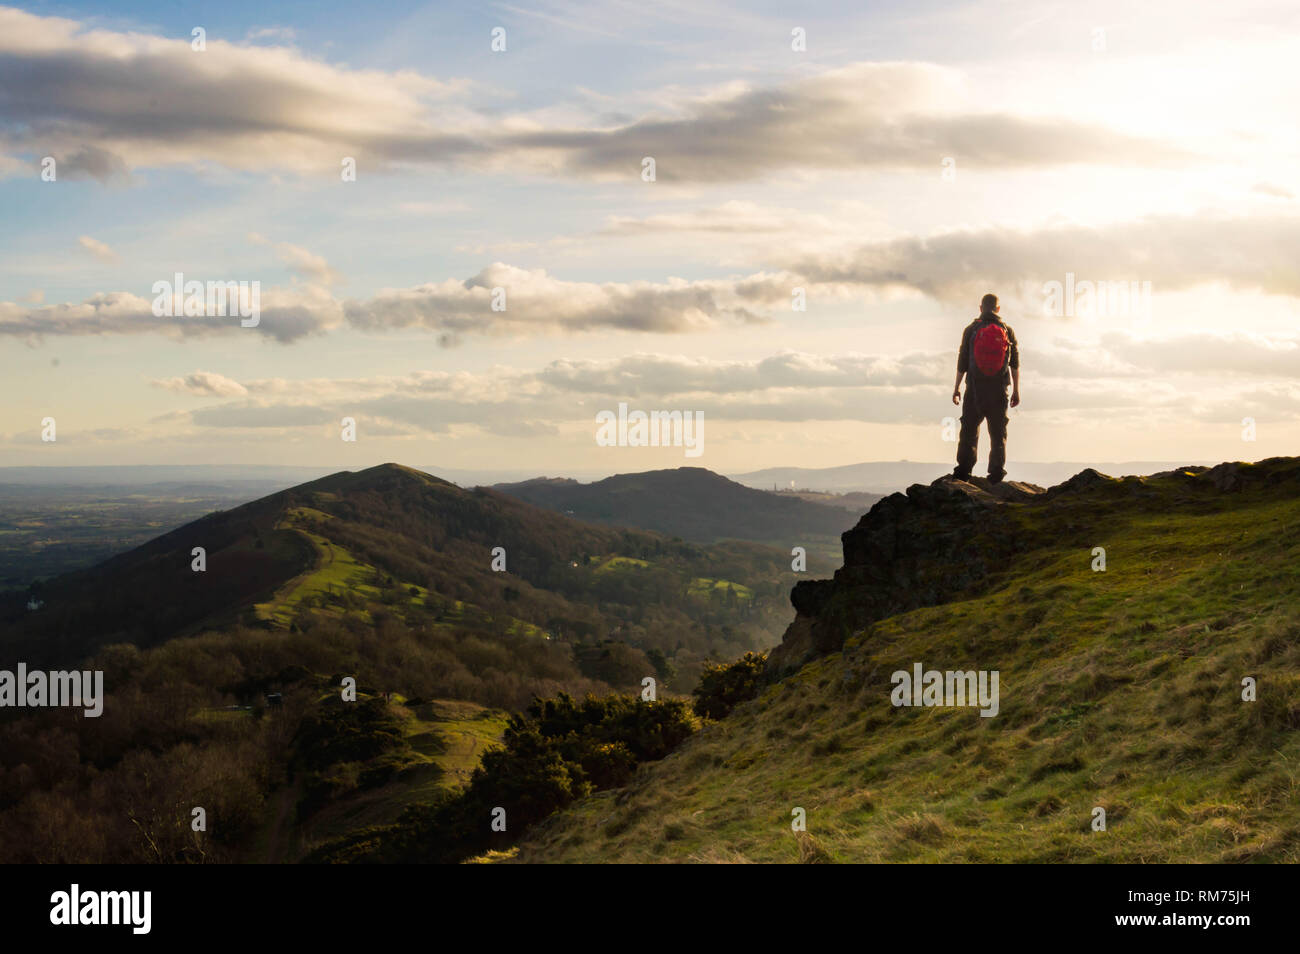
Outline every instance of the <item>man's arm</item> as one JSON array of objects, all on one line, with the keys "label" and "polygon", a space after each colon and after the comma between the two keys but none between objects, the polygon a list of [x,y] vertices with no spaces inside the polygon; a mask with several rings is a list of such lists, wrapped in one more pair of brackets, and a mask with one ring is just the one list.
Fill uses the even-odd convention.
[{"label": "man's arm", "polygon": [[968,339],[972,329],[968,326],[963,332],[958,357],[955,382],[952,398],[953,404],[960,404],[961,397],[960,392],[961,382],[968,369]]},{"label": "man's arm", "polygon": [[1016,407],[1020,403],[1019,380],[1019,351],[1014,332],[1008,329],[1008,334],[1010,345],[1009,363],[1012,380],[1012,393],[1010,399],[1010,407]]}]

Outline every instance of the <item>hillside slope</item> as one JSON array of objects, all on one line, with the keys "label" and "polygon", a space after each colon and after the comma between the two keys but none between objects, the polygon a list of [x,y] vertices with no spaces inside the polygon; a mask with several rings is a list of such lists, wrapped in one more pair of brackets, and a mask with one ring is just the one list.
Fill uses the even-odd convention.
[{"label": "hillside slope", "polygon": [[[382,615],[413,625],[430,622],[503,635],[593,641],[615,635],[624,642],[646,644],[653,634],[663,634],[663,651],[726,652],[771,643],[780,630],[789,553],[742,542],[703,547],[644,532],[592,525],[486,488],[469,490],[395,463],[334,474],[226,511],[215,512],[101,564],[32,587],[42,606],[29,612],[24,592],[0,596],[0,652],[33,665],[71,665],[106,645],[125,641],[145,648],[182,636],[240,625],[292,629],[308,610],[372,627]],[[192,570],[194,548],[205,550],[206,570]],[[493,570],[493,550],[504,550],[505,572]]]},{"label": "hillside slope", "polygon": [[[385,465],[339,473],[197,521],[98,566],[44,583],[35,609],[10,598],[0,630],[0,657],[36,668],[80,668],[103,671],[102,717],[88,718],[72,707],[8,707],[0,720],[0,860],[26,862],[289,861],[360,829],[394,824],[408,808],[433,811],[469,781],[482,758],[504,740],[506,712],[524,709],[537,697],[639,692],[646,676],[655,676],[660,694],[690,691],[706,662],[774,643],[788,618],[789,552],[742,542],[701,546],[643,532],[590,525],[490,490],[466,490],[404,466]],[[188,826],[191,806],[207,808],[211,833],[201,837]],[[206,549],[206,570],[192,570],[194,547]],[[506,565],[492,568],[497,547]]]},{"label": "hillside slope", "polygon": [[622,474],[587,484],[567,479],[537,479],[520,483],[496,485],[493,489],[578,518],[605,524],[647,529],[695,542],[705,543],[728,539],[781,542],[787,550],[794,545],[809,547],[811,540],[837,535],[853,523],[844,508],[749,488],[703,468],[683,467],[632,474]]},{"label": "hillside slope", "polygon": [[[1051,489],[940,480],[882,500],[844,539],[845,565],[832,581],[799,585],[794,598],[799,613],[770,664],[773,681],[758,698],[704,729],[661,762],[644,767],[629,788],[595,796],[548,820],[525,839],[513,860],[528,862],[599,861],[1296,862],[1300,853],[1300,459],[1275,459],[1115,480],[1089,471]],[[999,710],[991,718],[970,707],[895,707],[893,673],[927,669],[999,672]],[[1258,701],[1242,701],[1245,678],[1257,681]],[[806,832],[791,831],[795,809],[806,811]],[[1096,808],[1105,810],[1106,831],[1093,830]]]}]

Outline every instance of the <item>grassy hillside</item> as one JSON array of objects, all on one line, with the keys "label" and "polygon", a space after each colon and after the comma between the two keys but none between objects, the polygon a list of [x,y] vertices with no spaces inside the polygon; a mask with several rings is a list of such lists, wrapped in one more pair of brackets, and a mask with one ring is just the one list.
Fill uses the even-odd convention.
[{"label": "grassy hillside", "polygon": [[[466,490],[427,474],[392,464],[333,475],[194,522],[100,565],[0,598],[0,649],[33,665],[70,665],[115,642],[150,647],[178,637],[242,626],[298,631],[326,625],[409,628],[572,643],[596,643],[610,638],[669,658],[681,655],[677,668],[688,681],[707,655],[728,656],[775,641],[786,618],[785,593],[791,579],[789,551],[740,542],[703,546],[644,532],[595,526],[488,489]],[[192,570],[194,548],[205,550],[206,570]],[[44,603],[36,612],[26,609],[29,594]],[[504,571],[492,566],[497,552],[503,554]],[[637,672],[651,671],[643,659]]]},{"label": "grassy hillside", "polygon": [[[1121,480],[1088,473],[1046,494],[1029,487],[1004,490],[943,484],[884,502],[844,542],[850,565],[802,611],[786,640],[801,644],[786,660],[807,661],[722,721],[708,725],[661,762],[643,767],[629,787],[591,797],[541,824],[509,858],[525,862],[767,861],[1016,862],[1300,862],[1300,461],[1276,460]],[[890,705],[891,674],[920,662],[928,669],[1000,671],[1000,712],[988,719],[972,708],[907,708]],[[978,532],[928,544],[941,564],[974,547],[998,557],[978,573],[925,565],[923,540],[905,551],[900,526],[945,514],[966,513]],[[887,536],[890,568],[901,587],[913,584],[912,607],[900,610],[882,598],[862,560]],[[1258,680],[1258,702],[1242,701],[1242,678]],[[806,810],[807,832],[791,831],[794,808]],[[1095,807],[1105,808],[1107,831],[1091,830]],[[1094,547],[1106,548],[1106,570],[1094,571]],[[848,627],[841,643],[824,635]]]}]

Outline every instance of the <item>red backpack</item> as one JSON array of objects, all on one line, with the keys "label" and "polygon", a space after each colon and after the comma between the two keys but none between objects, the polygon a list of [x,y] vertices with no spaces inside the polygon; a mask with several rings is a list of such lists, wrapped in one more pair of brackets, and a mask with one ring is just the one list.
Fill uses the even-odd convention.
[{"label": "red backpack", "polygon": [[1006,366],[1009,352],[1009,341],[1005,325],[998,321],[985,321],[976,329],[972,339],[971,348],[973,364],[983,374],[991,377],[1000,374]]}]

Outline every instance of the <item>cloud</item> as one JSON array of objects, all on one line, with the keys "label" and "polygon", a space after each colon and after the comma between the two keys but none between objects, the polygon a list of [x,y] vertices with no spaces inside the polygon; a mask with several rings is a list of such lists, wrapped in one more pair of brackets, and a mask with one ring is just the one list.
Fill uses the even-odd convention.
[{"label": "cloud", "polygon": [[[338,300],[321,284],[303,284],[262,291],[261,323],[253,329],[241,328],[238,319],[155,318],[150,300],[126,292],[102,293],[80,303],[40,306],[0,301],[0,335],[24,336],[155,333],[181,337],[251,330],[287,342],[329,330],[343,323],[368,333],[418,327],[437,333],[443,345],[454,345],[468,335],[515,333],[576,333],[603,330],[684,334],[730,326],[766,324],[769,320],[752,308],[789,302],[789,276],[757,275],[733,280],[606,283],[571,282],[554,278],[544,270],[526,270],[495,262],[467,280],[449,279],[410,288],[384,290],[368,299]],[[292,267],[316,279],[338,279],[323,259],[290,245]],[[493,300],[504,303],[504,310],[493,311]]]},{"label": "cloud", "polygon": [[253,404],[230,404],[198,409],[191,412],[191,417],[195,424],[203,427],[224,428],[286,428],[323,425],[329,423],[338,423],[339,419],[326,409],[308,405],[283,405],[265,406]]},{"label": "cloud", "polygon": [[154,386],[174,392],[204,397],[229,397],[244,396],[248,394],[248,389],[237,381],[213,372],[196,371],[188,375],[152,381]]},{"label": "cloud", "polygon": [[857,354],[823,356],[794,352],[785,352],[755,361],[727,361],[679,356],[636,354],[615,361],[589,360],[563,360],[552,362],[536,374],[539,381],[558,390],[589,394],[662,397],[686,394],[734,394],[780,388],[821,388],[931,385],[947,374],[955,360],[954,355],[917,353],[898,358]]},{"label": "cloud", "polygon": [[285,343],[310,335],[322,333],[338,325],[342,319],[340,305],[324,290],[308,284],[285,289],[264,289],[261,294],[260,322],[256,327],[243,328],[239,317],[158,317],[152,311],[153,299],[126,292],[99,293],[81,302],[36,306],[12,302],[0,302],[0,334],[38,340],[47,336],[143,334],[158,334],[181,339],[216,334],[239,333],[270,337]]},{"label": "cloud", "polygon": [[116,264],[120,259],[116,252],[108,245],[91,237],[82,235],[78,239],[78,244],[100,262],[108,264]]},{"label": "cloud", "polygon": [[459,108],[447,105],[441,118],[428,105],[464,91],[466,83],[439,81],[407,71],[356,70],[329,66],[286,47],[240,46],[210,37],[200,53],[185,39],[98,29],[70,19],[46,17],[0,7],[0,89],[0,127],[7,150],[57,156],[61,172],[111,179],[129,168],[213,161],[232,168],[338,169],[341,156],[399,159],[417,142],[430,159],[451,151],[458,138],[441,133],[444,122],[462,127]]},{"label": "cloud", "polygon": [[[562,280],[541,269],[523,269],[496,261],[468,279],[448,279],[407,288],[385,289],[368,298],[339,300],[325,287],[339,277],[324,259],[288,242],[275,245],[278,257],[310,282],[264,292],[260,333],[286,342],[346,325],[369,333],[423,327],[447,347],[482,334],[572,334],[602,330],[659,333],[686,333],[771,323],[764,310],[788,306],[792,288],[805,285],[827,294],[847,295],[855,286],[913,290],[947,303],[973,302],[988,289],[1037,309],[1046,305],[1045,282],[1063,283],[1071,272],[1077,282],[1150,283],[1152,295],[1219,283],[1240,291],[1300,298],[1300,277],[1291,256],[1300,243],[1300,217],[1230,218],[1154,217],[1105,227],[1071,225],[1030,231],[996,227],[900,238],[857,247],[849,252],[792,258],[782,270],[718,279],[592,283]],[[239,322],[154,319],[145,300],[125,291],[97,295],[81,303],[32,307],[25,303],[0,302],[0,334],[24,336],[158,332],[180,336],[228,331]]]},{"label": "cloud", "polygon": [[1256,377],[1300,378],[1300,337],[1273,337],[1242,332],[1234,332],[1226,335],[1191,334],[1176,338],[1145,339],[1122,333],[1112,333],[1102,336],[1102,344],[1109,353],[1137,368],[1160,373],[1192,373],[1199,376],[1236,375]]},{"label": "cloud", "polygon": [[89,144],[76,147],[54,147],[55,175],[64,179],[94,179],[102,183],[122,183],[130,180],[131,174],[127,162],[119,155],[97,145]]},{"label": "cloud", "polygon": [[1265,182],[1256,183],[1250,190],[1255,193],[1288,200],[1295,198],[1295,194],[1290,190],[1282,186]]},{"label": "cloud", "polygon": [[[225,403],[177,413],[170,423],[187,422],[199,431],[290,434],[300,428],[337,427],[341,417],[352,416],[369,436],[415,437],[474,432],[508,438],[573,435],[593,425],[597,411],[616,409],[620,401],[645,410],[697,410],[713,421],[800,424],[846,422],[935,426],[954,410],[947,401],[956,354],[948,349],[895,356],[849,352],[822,354],[787,350],[744,361],[675,354],[639,353],[616,358],[555,360],[533,370],[498,366],[475,372],[418,370],[403,374],[345,378],[234,378],[207,370],[153,382],[156,386],[202,398],[229,397]],[[1288,420],[1300,410],[1300,384],[1296,383],[1300,336],[1271,338],[1244,334],[1150,337],[1105,333],[1094,339],[1063,338],[1040,342],[1026,358],[1024,420],[1054,427],[1106,421],[1202,421],[1218,424],[1253,416],[1262,422]],[[1219,376],[1212,391],[1204,385]]]},{"label": "cloud", "polygon": [[[348,301],[343,309],[350,326],[368,331],[422,326],[455,339],[470,333],[504,333],[581,332],[599,329],[667,333],[679,333],[706,330],[730,324],[760,324],[768,321],[745,304],[771,304],[789,298],[789,286],[761,279],[744,287],[730,280],[688,282],[674,278],[666,282],[596,283],[562,281],[541,269],[527,270],[496,262],[464,282],[452,279],[406,289],[386,290],[366,300]],[[493,301],[503,302],[494,289],[504,290],[504,310],[493,310]]]},{"label": "cloud", "polygon": [[1300,246],[1300,217],[1226,217],[1209,215],[1197,217],[1157,216],[1099,227],[1076,225],[1030,230],[995,227],[945,232],[926,237],[908,237],[864,245],[844,255],[807,257],[783,264],[814,282],[908,287],[945,302],[970,301],[989,289],[1016,287],[1025,298],[1045,302],[1044,282],[1064,282],[1068,272],[1080,280],[1118,282],[1149,281],[1154,295],[1218,282],[1240,291],[1300,297],[1300,271],[1294,267],[1294,249]]},{"label": "cloud", "polygon": [[780,88],[743,88],[731,94],[689,105],[680,116],[641,119],[615,129],[542,132],[512,137],[516,148],[551,149],[567,166],[589,172],[627,176],[639,171],[642,156],[655,157],[657,179],[667,181],[729,182],[791,168],[831,170],[873,168],[936,170],[941,156],[960,156],[964,169],[1008,169],[1087,164],[1153,166],[1179,164],[1194,157],[1170,146],[1066,119],[971,111],[963,100],[959,73],[926,63],[860,63]]},{"label": "cloud", "polygon": [[[286,242],[273,244],[278,259],[296,273],[314,282],[328,286],[338,284],[342,279],[341,275],[321,256],[299,246]],[[264,245],[272,244],[269,240],[257,233],[250,233],[249,240],[255,244]]]},{"label": "cloud", "polygon": [[210,37],[202,53],[184,39],[98,29],[76,21],[0,7],[0,144],[8,154],[54,155],[68,174],[113,180],[135,168],[211,162],[238,169],[278,168],[308,174],[338,169],[341,157],[353,156],[364,171],[404,164],[452,164],[483,170],[624,179],[639,177],[643,156],[655,157],[661,182],[731,182],[790,170],[936,169],[939,157],[959,155],[964,169],[1013,169],[1084,164],[1164,167],[1194,158],[1171,146],[1066,118],[979,112],[966,101],[961,73],[925,63],[860,63],[769,89],[736,84],[701,94],[660,93],[658,110],[611,126],[598,120],[562,123],[546,113],[502,114],[493,102],[477,108],[468,98],[474,87],[462,80],[439,80],[409,71],[360,70],[326,64],[287,46],[237,45]]}]

